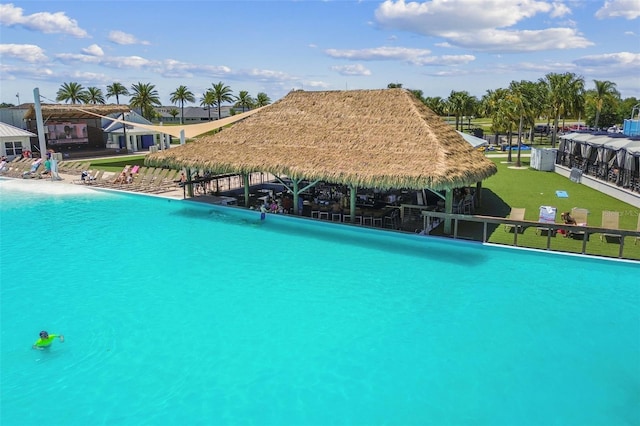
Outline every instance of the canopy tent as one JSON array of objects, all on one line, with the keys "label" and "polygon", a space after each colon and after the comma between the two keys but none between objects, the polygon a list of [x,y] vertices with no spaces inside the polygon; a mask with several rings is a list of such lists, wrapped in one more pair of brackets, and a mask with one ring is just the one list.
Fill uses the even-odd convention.
[{"label": "canopy tent", "polygon": [[624,186],[628,186],[632,175],[637,168],[637,160],[640,155],[640,140],[637,138],[632,138],[617,134],[605,133],[571,133],[561,137],[561,147],[563,143],[569,154],[578,153],[584,158],[588,160],[588,163],[596,167],[598,176],[605,179],[609,174],[609,170],[613,168],[617,168],[621,170],[617,174],[616,183]]}]

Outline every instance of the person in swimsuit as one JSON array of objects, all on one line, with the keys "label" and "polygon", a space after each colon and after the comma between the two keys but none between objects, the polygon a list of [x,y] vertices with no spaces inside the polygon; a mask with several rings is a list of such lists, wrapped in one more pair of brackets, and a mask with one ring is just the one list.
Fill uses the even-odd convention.
[{"label": "person in swimsuit", "polygon": [[64,336],[62,335],[50,334],[46,331],[41,331],[39,335],[39,339],[34,343],[33,347],[34,349],[43,350],[51,345],[53,341],[56,337],[60,339],[61,342],[64,342]]}]

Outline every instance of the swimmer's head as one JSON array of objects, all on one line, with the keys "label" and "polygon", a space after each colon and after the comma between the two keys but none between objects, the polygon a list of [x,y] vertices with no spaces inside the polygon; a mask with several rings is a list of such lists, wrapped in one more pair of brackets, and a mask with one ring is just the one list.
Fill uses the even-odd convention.
[{"label": "swimmer's head", "polygon": [[39,334],[40,337],[43,338],[47,338],[48,336],[48,332],[46,331],[41,331]]}]

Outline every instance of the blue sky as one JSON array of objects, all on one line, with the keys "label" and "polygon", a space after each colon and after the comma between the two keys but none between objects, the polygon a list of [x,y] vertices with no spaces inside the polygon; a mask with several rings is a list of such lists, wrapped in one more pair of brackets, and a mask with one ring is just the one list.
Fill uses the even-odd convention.
[{"label": "blue sky", "polygon": [[594,88],[593,79],[614,81],[622,96],[640,98],[640,0],[538,0],[322,1],[292,0],[270,1],[84,1],[20,1],[0,4],[0,101],[9,103],[26,102],[33,102],[33,89],[38,86],[43,97],[53,100],[62,83],[71,81],[105,90],[107,85],[117,81],[128,87],[137,82],[154,84],[164,105],[169,105],[170,92],[185,84],[199,100],[206,90],[221,80],[236,94],[244,89],[252,96],[264,91],[274,102],[293,89],[316,90],[371,89],[386,87],[390,83],[401,83],[406,88],[422,90],[425,96],[448,97],[452,90],[465,90],[479,99],[486,91],[508,86],[514,79],[535,81],[550,73],[572,72],[584,77],[587,89]]}]

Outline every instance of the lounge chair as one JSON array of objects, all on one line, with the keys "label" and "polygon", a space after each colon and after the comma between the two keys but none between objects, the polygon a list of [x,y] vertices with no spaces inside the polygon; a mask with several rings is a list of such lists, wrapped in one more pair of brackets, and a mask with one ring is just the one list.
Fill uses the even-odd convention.
[{"label": "lounge chair", "polygon": [[[574,207],[571,211],[571,216],[575,221],[577,226],[587,226],[588,222],[588,216],[589,212],[587,209]],[[578,235],[583,235],[586,233],[582,231],[574,231],[569,235],[573,236]]]},{"label": "lounge chair", "polygon": [[[525,216],[526,208],[512,208],[510,213],[508,219],[523,221]],[[505,229],[504,227],[505,232],[511,231],[511,229],[515,228],[517,232],[522,232],[520,231],[525,229],[520,225],[505,224]]]},{"label": "lounge chair", "polygon": [[[615,230],[619,229],[619,212],[613,211],[602,211],[602,228],[610,229]],[[622,235],[617,233],[609,232],[605,232],[600,235],[600,241],[604,240],[607,236],[613,237],[617,237],[621,242]]]},{"label": "lounge chair", "polygon": [[99,170],[94,174],[90,174],[88,179],[84,179],[84,183],[88,185],[93,185],[94,183],[98,184],[102,182],[103,177],[104,173],[104,170]]},{"label": "lounge chair", "polygon": [[4,175],[11,177],[21,177],[25,172],[29,172],[31,165],[31,161],[15,161],[6,164],[5,168]]},{"label": "lounge chair", "polygon": [[23,172],[22,177],[23,178],[27,179],[28,178],[38,177],[37,172],[43,161],[42,159],[37,159],[32,163],[29,170]]},{"label": "lounge chair", "polygon": [[[550,206],[541,206],[539,212],[539,217],[538,222],[541,223],[555,224],[557,211],[556,207]],[[536,230],[537,234],[544,232],[553,232],[550,227],[546,227],[538,226]]]}]

